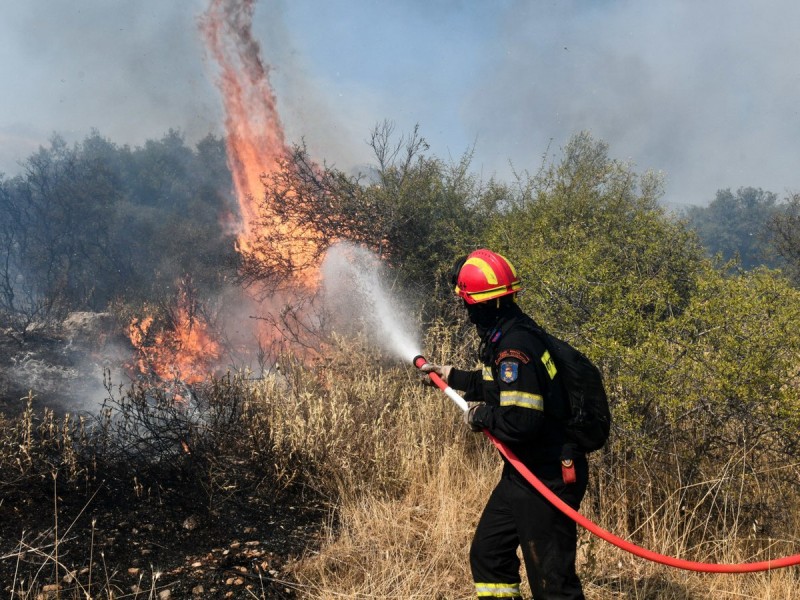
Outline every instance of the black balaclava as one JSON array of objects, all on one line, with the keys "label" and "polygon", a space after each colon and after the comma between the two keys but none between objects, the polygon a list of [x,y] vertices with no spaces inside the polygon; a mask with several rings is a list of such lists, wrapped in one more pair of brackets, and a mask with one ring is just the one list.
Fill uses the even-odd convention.
[{"label": "black balaclava", "polygon": [[512,315],[519,310],[514,300],[513,295],[508,295],[496,299],[474,304],[469,304],[464,302],[470,322],[476,326],[478,335],[482,338],[486,336],[500,321],[504,317]]},{"label": "black balaclava", "polygon": [[499,316],[496,301],[488,301],[481,303],[471,304],[464,302],[470,322],[476,326],[479,335],[482,339],[486,333],[494,327],[499,319]]}]

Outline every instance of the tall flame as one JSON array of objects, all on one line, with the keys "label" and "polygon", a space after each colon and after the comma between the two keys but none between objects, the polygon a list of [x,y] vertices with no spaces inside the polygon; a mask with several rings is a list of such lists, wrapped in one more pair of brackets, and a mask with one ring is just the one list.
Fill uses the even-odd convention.
[{"label": "tall flame", "polygon": [[259,43],[253,38],[251,26],[254,6],[254,0],[212,0],[200,24],[210,52],[220,68],[218,84],[224,102],[226,138],[228,157],[242,219],[242,230],[239,237],[240,250],[249,250],[259,219],[257,201],[264,193],[262,177],[279,169],[279,162],[288,156],[283,127],[277,110],[276,99],[268,79],[268,67],[261,61]]},{"label": "tall flame", "polygon": [[[217,84],[223,100],[227,153],[240,213],[236,249],[247,259],[272,264],[293,266],[291,286],[273,294],[272,305],[279,308],[277,313],[260,319],[259,344],[281,347],[287,337],[305,335],[312,329],[307,322],[307,299],[314,293],[319,281],[319,242],[308,223],[290,223],[265,197],[265,183],[275,186],[285,168],[290,168],[291,151],[287,146],[275,96],[269,80],[269,67],[261,60],[259,44],[251,32],[255,0],[210,0],[208,8],[200,20],[200,28],[205,38],[208,50],[219,69]],[[187,382],[200,381],[219,361],[222,349],[207,324],[196,318],[187,297],[181,292],[173,318],[172,328],[158,329],[150,317],[132,320],[127,334],[140,354],[139,367],[142,372],[156,373],[162,380],[180,378]],[[292,198],[291,190],[281,189],[269,197]]]},{"label": "tall flame", "polygon": [[[281,240],[268,250],[280,254],[276,263],[299,266],[317,271],[318,241],[306,235],[296,235],[300,231],[307,231],[308,227],[298,223],[288,223],[277,216],[275,207],[263,201],[265,190],[264,184],[288,165],[290,153],[277,107],[276,98],[269,79],[269,68],[261,59],[259,42],[252,35],[254,0],[210,0],[210,4],[200,23],[210,53],[219,67],[218,86],[222,96],[225,118],[227,152],[242,220],[237,247],[242,254],[263,258],[257,240],[268,238]],[[293,273],[305,285],[316,286],[316,273]]]}]

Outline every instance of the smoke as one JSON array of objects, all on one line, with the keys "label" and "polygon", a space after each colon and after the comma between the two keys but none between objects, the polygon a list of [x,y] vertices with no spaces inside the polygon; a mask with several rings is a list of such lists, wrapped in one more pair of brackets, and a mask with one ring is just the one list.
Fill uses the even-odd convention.
[{"label": "smoke", "polygon": [[327,251],[322,268],[324,298],[326,309],[332,313],[335,328],[347,332],[364,333],[386,351],[409,363],[420,353],[417,333],[408,310],[397,298],[390,295],[387,289],[387,283],[379,258],[371,252],[352,243],[342,242],[334,245]]},{"label": "smoke", "polygon": [[474,75],[477,84],[460,108],[468,127],[479,133],[479,155],[494,155],[513,160],[518,169],[536,169],[550,139],[555,153],[573,133],[586,130],[609,144],[612,156],[632,160],[639,170],[652,169],[666,173],[666,198],[669,202],[703,204],[713,199],[718,189],[757,186],[778,193],[799,184],[796,168],[800,155],[796,142],[800,121],[796,100],[800,91],[800,71],[794,58],[800,51],[800,38],[793,29],[800,15],[800,4],[784,0],[766,5],[718,0],[710,2],[633,3],[629,2],[569,2],[547,3],[514,2],[498,19],[499,42],[487,47],[487,57]]},{"label": "smoke", "polygon": [[[483,3],[452,0],[355,3],[338,0],[322,3],[257,0],[252,30],[269,64],[288,141],[307,140],[311,153],[346,170],[371,158],[364,140],[375,122],[395,120],[398,131],[408,131],[418,122],[435,156],[459,155],[475,143],[474,169],[507,181],[514,169],[536,171],[546,150],[555,153],[574,134],[585,129],[609,144],[612,156],[632,160],[638,169],[665,170],[667,200],[706,204],[722,187],[757,186],[779,194],[798,187],[800,115],[796,100],[800,93],[800,39],[794,28],[800,17],[800,2],[778,0],[767,5],[739,0],[658,3],[605,2],[523,2]],[[74,142],[94,127],[117,143],[139,144],[161,136],[169,127],[180,128],[190,139],[221,130],[222,108],[205,66],[196,20],[209,1],[117,3],[89,0],[78,3],[7,2],[0,25],[0,79],[14,88],[0,100],[0,171],[15,172],[15,160],[24,159],[55,130]]]},{"label": "smoke", "polygon": [[203,1],[172,3],[155,2],[123,3],[100,0],[83,0],[79,2],[21,2],[4,4],[0,35],[0,79],[15,92],[0,99],[0,172],[15,174],[17,162],[25,159],[56,132],[69,142],[80,141],[94,129],[119,144],[142,145],[147,139],[159,139],[171,128],[181,130],[190,140],[198,140],[209,133],[220,133],[221,112],[213,86],[205,71],[202,42],[197,34],[195,18],[202,8]]},{"label": "smoke", "polygon": [[34,398],[34,408],[45,406],[58,412],[97,414],[109,394],[108,386],[114,387],[130,382],[123,366],[131,360],[130,348],[117,333],[113,316],[107,313],[73,312],[56,327],[35,327],[26,338],[15,334],[13,339],[9,332],[0,330],[0,412],[16,413],[23,407],[21,402],[30,392]]}]

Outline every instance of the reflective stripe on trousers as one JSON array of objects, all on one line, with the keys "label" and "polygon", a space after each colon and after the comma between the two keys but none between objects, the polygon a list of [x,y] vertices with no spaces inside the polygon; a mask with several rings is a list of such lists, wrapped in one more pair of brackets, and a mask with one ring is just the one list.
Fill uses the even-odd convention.
[{"label": "reflective stripe on trousers", "polygon": [[475,583],[475,587],[476,593],[479,598],[485,598],[489,597],[494,598],[521,598],[519,583]]}]

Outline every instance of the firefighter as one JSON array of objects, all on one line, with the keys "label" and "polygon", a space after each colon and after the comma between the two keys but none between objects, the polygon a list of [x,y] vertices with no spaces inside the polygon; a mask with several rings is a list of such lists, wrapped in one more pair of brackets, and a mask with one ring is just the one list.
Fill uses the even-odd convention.
[{"label": "firefighter", "polygon": [[[587,488],[588,468],[585,455],[567,442],[563,425],[569,410],[565,396],[553,382],[556,370],[547,350],[527,325],[534,322],[518,306],[516,298],[522,287],[514,267],[505,257],[486,249],[479,249],[457,262],[453,271],[455,293],[462,299],[469,319],[475,326],[481,341],[479,350],[482,369],[471,371],[440,365],[428,365],[422,370],[437,373],[453,388],[463,391],[470,408],[465,414],[465,422],[474,431],[485,429],[508,446],[541,481],[569,505],[577,510]],[[506,460],[501,477],[485,507],[476,529],[470,551],[470,562],[476,593],[479,598],[520,598],[520,563],[516,552],[520,547],[534,600],[573,600],[585,598],[575,569],[577,536],[576,524],[548,502]],[[434,385],[426,374],[422,383]]]}]

